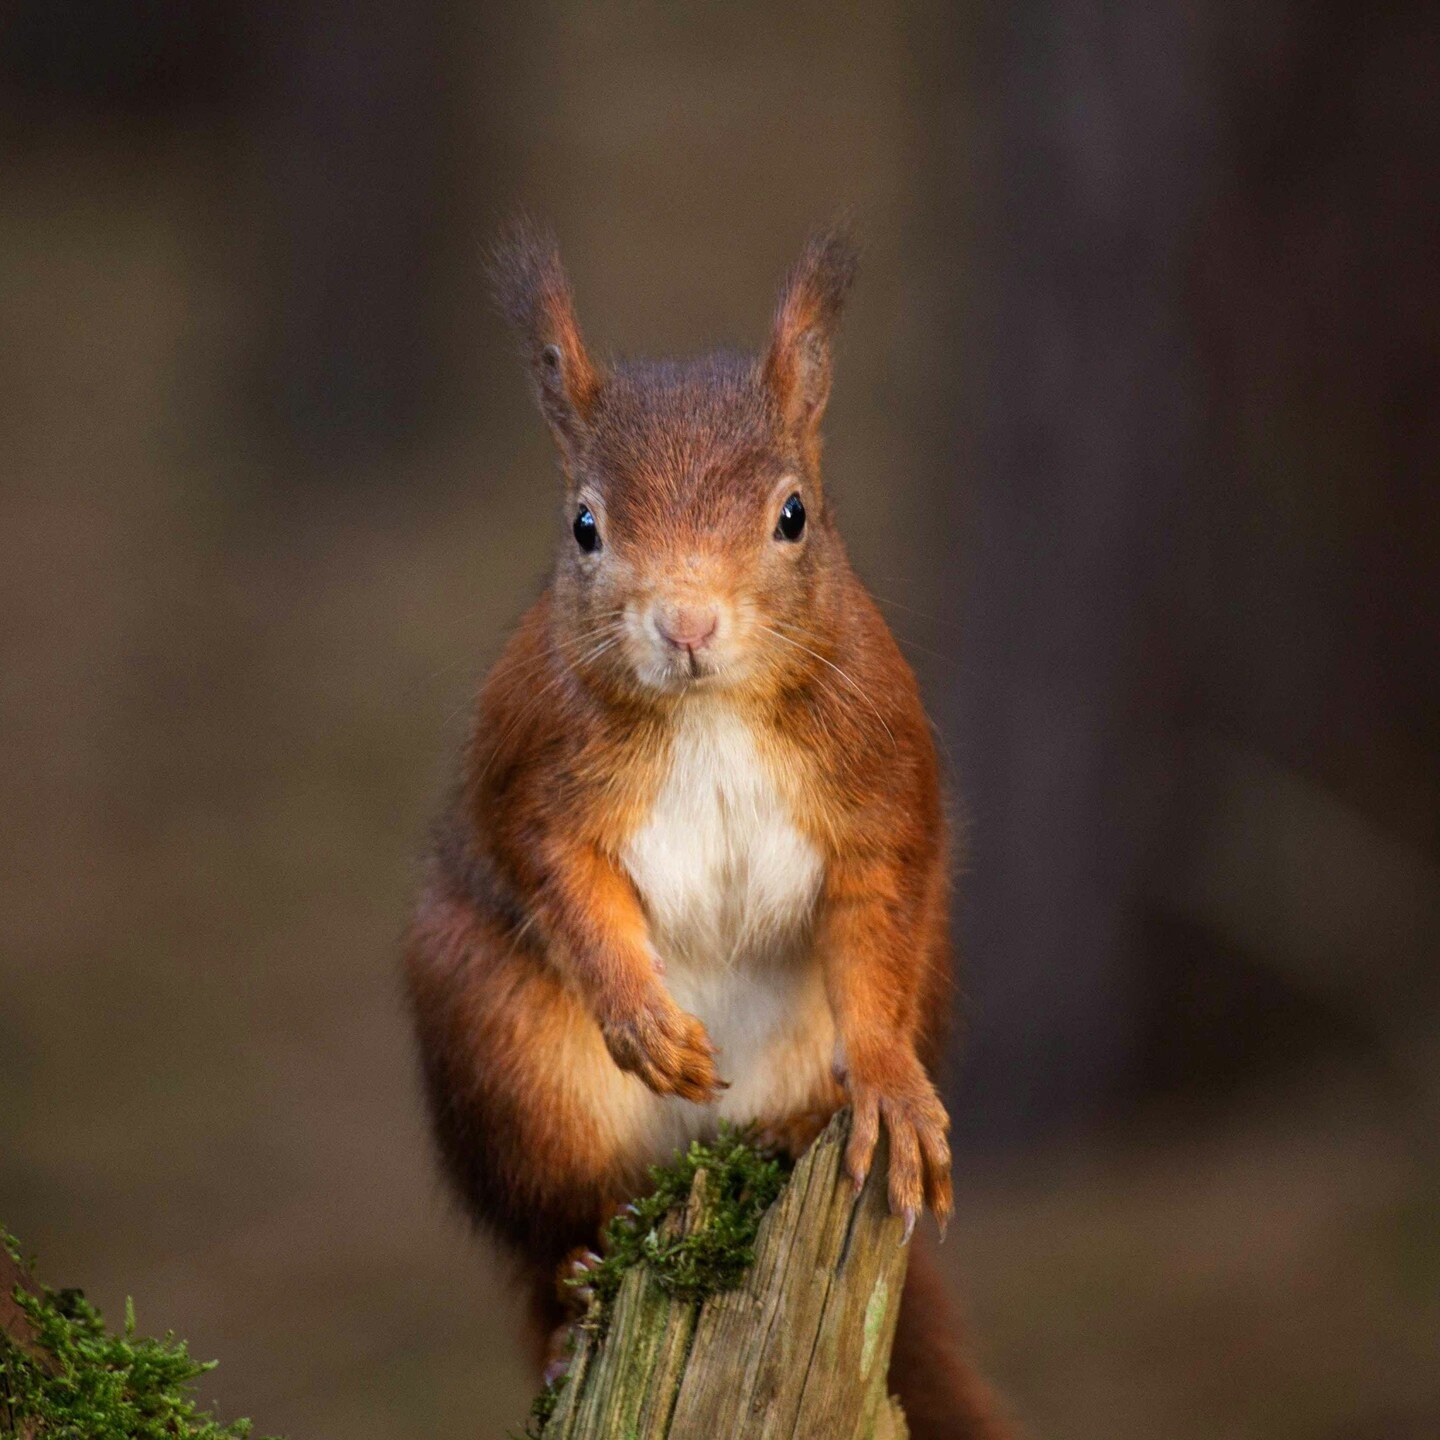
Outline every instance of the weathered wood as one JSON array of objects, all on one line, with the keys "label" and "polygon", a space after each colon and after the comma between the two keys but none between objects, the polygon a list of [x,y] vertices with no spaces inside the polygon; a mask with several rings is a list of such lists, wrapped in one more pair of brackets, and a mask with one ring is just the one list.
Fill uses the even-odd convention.
[{"label": "weathered wood", "polygon": [[[624,1277],[604,1337],[583,1330],[567,1383],[543,1433],[546,1440],[731,1440],[903,1440],[907,1433],[900,1406],[888,1396],[886,1377],[907,1260],[902,1223],[887,1211],[883,1146],[863,1192],[857,1199],[841,1165],[849,1114],[841,1114],[812,1147],[761,1224],[752,1266],[742,1286],[697,1303],[667,1296],[654,1275],[639,1264]],[[707,1223],[703,1170],[678,1225],[688,1232]]]}]

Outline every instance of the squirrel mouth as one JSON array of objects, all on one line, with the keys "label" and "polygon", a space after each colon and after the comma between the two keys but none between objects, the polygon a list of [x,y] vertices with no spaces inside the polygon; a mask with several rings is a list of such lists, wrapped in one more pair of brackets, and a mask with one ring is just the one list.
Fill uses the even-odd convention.
[{"label": "squirrel mouth", "polygon": [[664,673],[670,687],[682,691],[698,687],[716,679],[720,672],[720,668],[713,658],[704,652],[689,651],[668,657],[664,667]]},{"label": "squirrel mouth", "polygon": [[631,650],[629,660],[636,679],[645,687],[674,693],[725,684],[734,674],[734,657],[711,645],[679,646],[669,643],[659,644],[646,635],[645,643]]}]

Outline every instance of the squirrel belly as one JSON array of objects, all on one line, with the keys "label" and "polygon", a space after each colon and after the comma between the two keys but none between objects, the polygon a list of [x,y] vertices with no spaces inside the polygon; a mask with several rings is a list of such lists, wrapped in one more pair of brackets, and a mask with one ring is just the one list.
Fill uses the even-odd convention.
[{"label": "squirrel belly", "polygon": [[721,1073],[730,1086],[715,1106],[656,1096],[626,1077],[642,1109],[633,1140],[655,1160],[723,1120],[744,1123],[821,1108],[832,1091],[835,1027],[813,941],[815,908],[824,870],[820,851],[795,825],[762,747],[744,716],[719,698],[695,696],[683,704],[670,748],[668,767],[649,813],[622,851],[621,861],[642,899],[667,987],[679,1006],[702,1019],[718,1050]]}]

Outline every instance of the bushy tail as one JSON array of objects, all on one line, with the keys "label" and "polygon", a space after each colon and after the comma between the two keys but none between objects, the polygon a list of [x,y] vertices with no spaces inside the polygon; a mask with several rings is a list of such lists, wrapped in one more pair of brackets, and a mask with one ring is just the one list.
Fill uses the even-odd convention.
[{"label": "bushy tail", "polygon": [[1018,1440],[1018,1434],[989,1385],[980,1377],[965,1352],[963,1329],[952,1310],[932,1242],[917,1234],[902,1301],[890,1369],[890,1389],[901,1400],[912,1440]]}]

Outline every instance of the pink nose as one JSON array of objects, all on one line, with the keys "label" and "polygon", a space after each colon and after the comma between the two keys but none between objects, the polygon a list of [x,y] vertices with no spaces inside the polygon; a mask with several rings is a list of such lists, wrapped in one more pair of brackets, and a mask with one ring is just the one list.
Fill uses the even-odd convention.
[{"label": "pink nose", "polygon": [[718,613],[714,607],[706,606],[661,607],[656,613],[657,626],[666,641],[677,648],[693,651],[704,647],[714,635],[718,622]]}]

